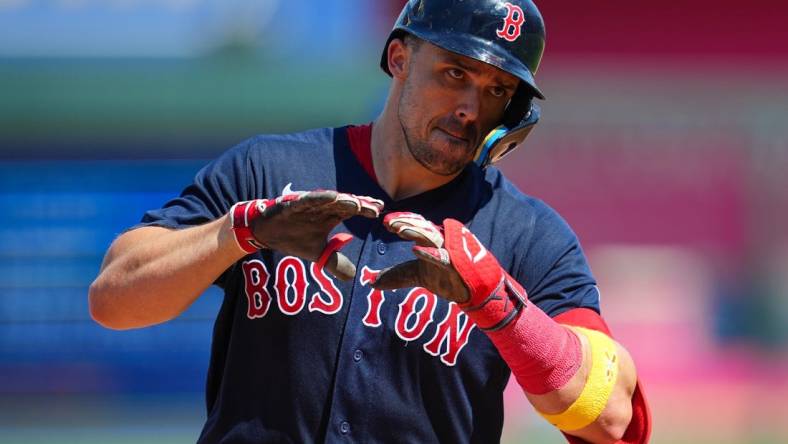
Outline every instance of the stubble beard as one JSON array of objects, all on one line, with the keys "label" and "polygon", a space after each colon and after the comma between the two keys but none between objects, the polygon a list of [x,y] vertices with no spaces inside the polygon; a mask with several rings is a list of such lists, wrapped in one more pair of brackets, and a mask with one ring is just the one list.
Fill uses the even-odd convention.
[{"label": "stubble beard", "polygon": [[[418,124],[408,125],[403,110],[408,109],[414,109],[409,99],[411,91],[407,83],[400,98],[398,106],[398,119],[401,126],[407,147],[413,158],[421,165],[432,173],[442,176],[451,176],[455,175],[464,169],[471,159],[468,153],[461,158],[457,158],[447,155],[442,148],[438,147],[432,146],[429,141],[418,136]],[[466,151],[471,148],[466,147]]]}]

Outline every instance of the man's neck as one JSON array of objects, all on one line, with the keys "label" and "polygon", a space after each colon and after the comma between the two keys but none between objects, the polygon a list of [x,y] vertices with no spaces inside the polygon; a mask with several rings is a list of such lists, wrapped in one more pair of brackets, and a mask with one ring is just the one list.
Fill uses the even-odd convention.
[{"label": "man's neck", "polygon": [[393,200],[400,200],[420,194],[439,187],[453,180],[460,173],[449,176],[438,175],[428,170],[415,159],[408,148],[401,124],[394,111],[387,108],[374,122],[372,129],[371,147],[373,164],[379,184]]}]

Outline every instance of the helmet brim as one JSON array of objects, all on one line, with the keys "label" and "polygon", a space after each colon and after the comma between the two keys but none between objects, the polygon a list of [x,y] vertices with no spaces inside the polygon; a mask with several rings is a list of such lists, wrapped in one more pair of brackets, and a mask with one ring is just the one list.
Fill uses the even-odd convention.
[{"label": "helmet brim", "polygon": [[410,34],[443,49],[496,67],[519,78],[523,82],[521,86],[526,86],[531,92],[534,97],[544,100],[544,96],[536,84],[534,77],[530,70],[519,60],[501,47],[481,38],[472,35],[430,31],[421,29],[412,29],[395,28],[390,35],[381,58],[381,67],[387,74],[392,75],[388,68],[387,55],[388,46],[393,39],[402,37],[406,34]]}]

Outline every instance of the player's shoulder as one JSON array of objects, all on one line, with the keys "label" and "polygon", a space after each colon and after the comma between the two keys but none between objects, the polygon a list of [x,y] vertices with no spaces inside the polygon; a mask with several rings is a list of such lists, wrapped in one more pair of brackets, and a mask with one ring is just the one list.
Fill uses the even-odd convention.
[{"label": "player's shoulder", "polygon": [[550,220],[557,219],[563,222],[563,218],[548,203],[537,197],[527,194],[521,190],[512,182],[498,169],[494,167],[488,167],[484,172],[485,181],[490,187],[492,191],[492,198],[498,201],[496,210],[499,212],[507,212],[512,211],[521,214],[527,214],[534,220]]},{"label": "player's shoulder", "polygon": [[266,155],[277,154],[281,154],[289,152],[300,152],[306,150],[324,150],[331,147],[333,139],[333,129],[329,128],[321,128],[317,129],[312,129],[299,132],[276,134],[259,134],[245,139],[228,149],[224,151],[223,155],[229,157],[246,157],[257,154],[265,153]]},{"label": "player's shoulder", "polygon": [[275,134],[260,134],[250,138],[242,143],[251,155],[263,153],[268,156],[275,155],[310,154],[314,154],[320,151],[327,151],[332,150],[334,129],[330,128],[317,128],[298,132]]},{"label": "player's shoulder", "polygon": [[493,235],[508,238],[507,242],[515,243],[526,249],[537,243],[545,249],[545,242],[557,249],[562,249],[579,242],[577,236],[568,223],[560,214],[547,203],[540,198],[524,193],[499,170],[493,167],[488,167],[485,172],[485,181],[492,191],[489,202],[480,209],[483,219],[498,223],[505,221],[506,228],[497,230]]},{"label": "player's shoulder", "polygon": [[284,145],[289,147],[298,146],[307,147],[322,144],[329,144],[333,141],[334,128],[316,128],[297,132],[272,134],[260,134],[253,137],[248,140],[249,145],[257,148],[276,147]]},{"label": "player's shoulder", "polygon": [[218,158],[216,163],[223,166],[230,165],[240,166],[244,164],[246,169],[256,170],[282,167],[283,166],[301,168],[306,168],[312,165],[325,165],[330,164],[333,157],[333,138],[334,130],[330,128],[320,128],[297,132],[278,134],[261,134],[250,137],[223,152]]}]

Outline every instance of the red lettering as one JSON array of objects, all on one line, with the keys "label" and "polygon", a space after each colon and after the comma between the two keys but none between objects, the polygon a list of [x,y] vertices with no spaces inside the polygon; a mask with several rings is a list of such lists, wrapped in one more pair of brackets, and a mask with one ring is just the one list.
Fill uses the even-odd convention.
[{"label": "red lettering", "polygon": [[[384,292],[373,288],[367,295],[368,307],[367,311],[362,321],[365,326],[372,327],[378,327],[382,325],[380,317],[380,312],[382,304],[385,300]],[[380,271],[378,270],[373,270],[366,266],[362,268],[360,283],[363,285],[368,285],[374,281]]]},{"label": "red lettering", "polygon": [[[274,287],[277,294],[277,301],[282,313],[290,316],[298,314],[303,308],[305,304],[306,294],[306,290],[308,285],[305,267],[301,261],[297,258],[292,256],[287,256],[280,261],[277,265],[276,274],[276,279]],[[293,295],[292,301],[288,298],[291,288]]]},{"label": "red lettering", "polygon": [[[426,352],[434,356],[440,355],[441,361],[447,365],[452,366],[456,364],[457,356],[462,349],[468,342],[469,335],[475,325],[468,317],[455,303],[451,302],[445,319],[438,324],[435,334],[431,340],[427,343],[423,347]],[[446,343],[445,351],[441,355],[440,351],[443,343]]]},{"label": "red lettering", "polygon": [[310,272],[312,277],[318,284],[322,293],[328,296],[328,301],[324,300],[321,296],[321,292],[314,293],[309,304],[308,308],[310,312],[318,311],[328,315],[336,314],[341,309],[343,301],[343,296],[333,281],[326,273],[323,269],[318,270],[316,263],[311,263],[310,268]]},{"label": "red lettering", "polygon": [[[399,305],[399,311],[396,319],[395,330],[398,336],[406,341],[411,341],[421,336],[428,325],[433,319],[434,312],[437,302],[437,296],[425,289],[420,287],[416,287],[410,291],[403,301]],[[419,310],[415,307],[420,300],[424,301]],[[415,317],[415,321],[409,322],[411,317]],[[411,328],[407,325],[411,323]]]},{"label": "red lettering", "polygon": [[248,302],[248,306],[247,317],[250,319],[261,318],[265,316],[270,308],[271,296],[267,288],[267,285],[270,275],[263,262],[259,260],[250,260],[242,263],[242,270],[244,275],[245,287],[245,292]]}]

